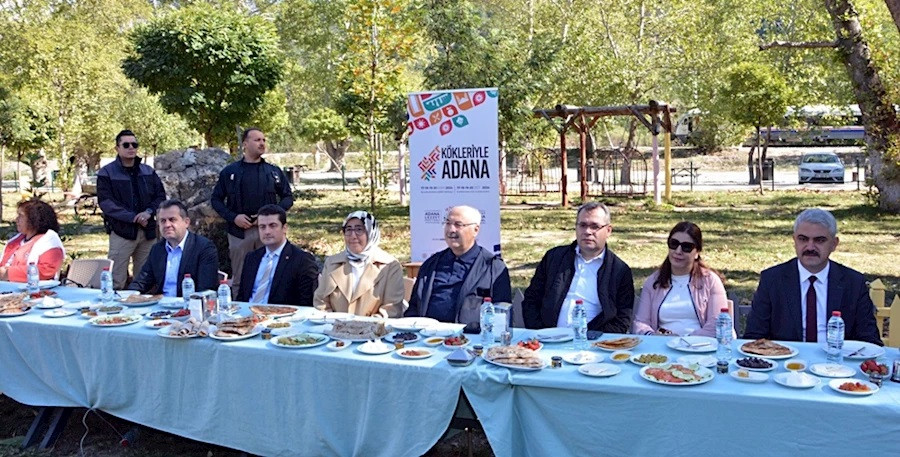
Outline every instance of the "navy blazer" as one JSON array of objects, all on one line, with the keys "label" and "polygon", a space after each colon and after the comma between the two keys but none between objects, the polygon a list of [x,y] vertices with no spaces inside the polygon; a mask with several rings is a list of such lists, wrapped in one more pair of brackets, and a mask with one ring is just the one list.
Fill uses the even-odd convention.
[{"label": "navy blazer", "polygon": [[[317,287],[318,275],[318,265],[313,255],[287,242],[278,259],[270,289],[268,303],[298,306],[312,306],[314,292]],[[254,288],[256,276],[262,259],[266,252],[266,247],[264,246],[246,255],[244,262],[241,278],[241,285],[237,301],[249,302]]]},{"label": "navy blazer", "polygon": [[[787,262],[768,268],[761,273],[759,285],[755,293],[743,338],[750,339],[764,338],[787,341],[804,341],[803,331],[801,293],[798,260],[795,258]],[[840,311],[845,324],[845,339],[863,341],[883,345],[876,325],[874,304],[871,300],[864,276],[860,273],[831,260],[828,278],[828,284],[826,316],[830,317],[833,311]]]},{"label": "navy blazer", "polygon": [[[179,267],[176,284],[178,296],[182,296],[182,290],[181,283],[185,274],[190,274],[195,284],[196,291],[211,290],[216,290],[218,286],[218,254],[215,245],[207,238],[188,231]],[[152,246],[149,256],[137,278],[129,285],[127,289],[154,294],[162,293],[165,278],[167,258],[166,241],[164,238]]]},{"label": "navy blazer", "polygon": [[[535,329],[556,327],[564,300],[568,293],[575,271],[576,241],[568,245],[558,246],[548,251],[539,264],[524,295],[522,306],[523,317],[526,328]],[[630,329],[635,298],[633,275],[629,266],[611,251],[607,245],[602,264],[598,272],[597,291],[603,312],[588,323],[588,329],[612,333],[628,333]]]}]

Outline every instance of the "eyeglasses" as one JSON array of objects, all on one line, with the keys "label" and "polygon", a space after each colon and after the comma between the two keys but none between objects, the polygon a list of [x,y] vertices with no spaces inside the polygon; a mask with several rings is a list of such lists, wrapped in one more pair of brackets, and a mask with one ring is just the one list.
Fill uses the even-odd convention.
[{"label": "eyeglasses", "polygon": [[347,226],[342,228],[342,230],[345,235],[352,234],[361,235],[366,233],[366,231],[365,227],[359,226]]},{"label": "eyeglasses", "polygon": [[669,249],[674,250],[680,246],[682,251],[686,253],[691,252],[696,248],[696,244],[691,242],[680,242],[676,239],[670,238],[667,243]]},{"label": "eyeglasses", "polygon": [[448,227],[451,226],[455,227],[457,229],[461,229],[468,226],[474,225],[478,224],[476,222],[470,223],[464,223],[460,221],[454,221],[445,220],[444,225]]},{"label": "eyeglasses", "polygon": [[602,225],[582,223],[577,223],[576,227],[581,230],[589,230],[595,232],[596,232],[610,225],[611,224],[606,224]]},{"label": "eyeglasses", "polygon": [[123,142],[119,145],[124,149],[127,149],[132,148],[136,149],[140,146],[138,142]]}]

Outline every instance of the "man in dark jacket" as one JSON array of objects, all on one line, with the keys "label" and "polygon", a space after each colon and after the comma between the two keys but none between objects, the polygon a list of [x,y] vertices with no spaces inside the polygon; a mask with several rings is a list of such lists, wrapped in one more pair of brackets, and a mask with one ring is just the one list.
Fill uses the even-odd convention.
[{"label": "man in dark jacket", "polygon": [[141,163],[141,158],[137,156],[139,144],[133,132],[124,129],[116,137],[116,159],[99,170],[97,177],[97,191],[99,205],[103,213],[105,227],[110,236],[108,258],[114,261],[112,271],[115,290],[125,288],[128,276],[128,263],[132,262],[132,272],[135,276],[140,272],[155,241],[157,224],[154,218],[154,213],[159,204],[166,199],[165,190],[160,179],[153,168]]},{"label": "man in dark jacket", "polygon": [[143,293],[162,294],[169,297],[182,296],[181,282],[186,274],[190,274],[195,284],[195,291],[215,290],[218,285],[218,254],[214,244],[205,237],[189,232],[190,221],[185,205],[177,200],[167,200],[160,205],[158,216],[163,239],[152,247],[148,260],[129,288]]},{"label": "man in dark jacket", "polygon": [[261,247],[256,221],[257,213],[262,206],[275,203],[286,211],[294,204],[289,184],[281,169],[266,162],[262,157],[266,150],[266,137],[260,129],[252,127],[244,131],[242,136],[243,158],[226,166],[220,173],[218,181],[211,197],[211,206],[226,220],[233,282],[232,288],[234,296],[239,296],[242,277],[242,267],[247,254]]},{"label": "man in dark jacket", "polygon": [[629,266],[614,254],[607,246],[607,240],[612,231],[609,210],[601,203],[591,202],[579,207],[576,223],[576,242],[554,248],[547,252],[539,264],[529,286],[524,293],[524,300],[522,304],[524,323],[527,328],[570,327],[572,303],[577,299],[583,300],[588,320],[588,329],[612,333],[626,333],[630,330],[634,300],[634,286],[632,272]]},{"label": "man in dark jacket", "polygon": [[507,267],[500,257],[476,244],[476,238],[480,228],[481,214],[477,209],[467,206],[458,206],[450,209],[444,224],[445,241],[449,248],[430,256],[422,265],[415,282],[406,316],[426,316],[445,322],[465,323],[469,333],[478,331],[480,319],[480,308],[484,297],[491,297],[493,302],[511,302],[511,286]]}]

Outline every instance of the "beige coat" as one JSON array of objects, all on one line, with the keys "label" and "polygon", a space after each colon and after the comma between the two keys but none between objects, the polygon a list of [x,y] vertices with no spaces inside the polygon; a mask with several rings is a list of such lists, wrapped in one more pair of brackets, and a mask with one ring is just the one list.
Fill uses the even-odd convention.
[{"label": "beige coat", "polygon": [[345,252],[327,257],[323,269],[312,303],[317,309],[325,311],[346,312],[362,316],[402,317],[407,305],[404,301],[403,267],[396,259],[377,247],[369,257],[355,290],[351,291],[352,268]]}]

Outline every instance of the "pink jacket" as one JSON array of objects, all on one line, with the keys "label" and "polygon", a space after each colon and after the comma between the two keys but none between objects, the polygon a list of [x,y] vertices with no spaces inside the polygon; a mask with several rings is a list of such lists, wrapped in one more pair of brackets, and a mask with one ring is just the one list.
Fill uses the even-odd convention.
[{"label": "pink jacket", "polygon": [[[706,269],[699,278],[693,278],[689,284],[690,293],[701,328],[692,335],[716,337],[715,323],[721,308],[727,307],[727,300],[725,290],[722,282],[718,275]],[[671,288],[653,288],[653,284],[660,273],[658,269],[644,282],[639,302],[635,308],[632,329],[632,333],[639,334],[649,334],[656,333],[658,326],[659,309]]]}]

